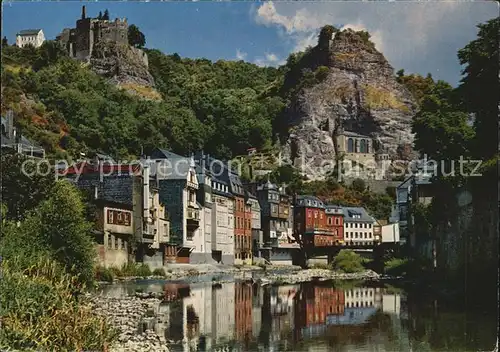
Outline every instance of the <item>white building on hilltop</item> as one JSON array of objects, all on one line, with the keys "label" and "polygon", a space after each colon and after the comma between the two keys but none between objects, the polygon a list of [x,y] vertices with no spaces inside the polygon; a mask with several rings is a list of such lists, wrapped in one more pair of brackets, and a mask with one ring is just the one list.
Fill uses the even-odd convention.
[{"label": "white building on hilltop", "polygon": [[45,37],[42,29],[29,29],[25,30],[22,30],[16,34],[16,46],[21,48],[26,46],[31,45],[36,48],[40,47],[45,41]]}]

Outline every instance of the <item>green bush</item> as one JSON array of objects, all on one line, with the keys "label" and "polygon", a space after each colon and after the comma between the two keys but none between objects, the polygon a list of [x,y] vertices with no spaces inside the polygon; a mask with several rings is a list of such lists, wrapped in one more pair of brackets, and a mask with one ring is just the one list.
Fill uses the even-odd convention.
[{"label": "green bush", "polygon": [[35,265],[20,271],[17,258],[12,261],[4,260],[1,265],[2,273],[2,288],[0,292],[0,314],[2,318],[2,329],[0,329],[0,349],[5,350],[12,349],[21,350],[54,351],[80,351],[84,350],[101,351],[106,349],[116,338],[116,331],[110,327],[105,318],[94,314],[93,310],[82,299],[78,298],[80,290],[85,288],[78,285],[79,277],[66,274],[64,266],[51,259],[45,258],[38,259]]},{"label": "green bush", "polygon": [[153,275],[148,265],[143,263],[144,264],[141,264],[136,266],[136,275],[133,276],[145,277]]},{"label": "green bush", "polygon": [[363,271],[364,269],[363,263],[364,261],[362,257],[351,250],[341,250],[338,255],[334,259],[332,266],[334,270],[340,271],[346,273],[354,273]]},{"label": "green bush", "polygon": [[165,277],[166,275],[165,270],[162,268],[157,268],[155,269],[154,269],[152,274],[155,276],[160,276]]},{"label": "green bush", "polygon": [[408,259],[406,258],[392,258],[384,262],[384,273],[388,275],[395,276],[402,276],[406,274],[408,272],[410,263]]},{"label": "green bush", "polygon": [[111,269],[113,268],[107,268],[99,266],[96,269],[96,280],[99,281],[112,283],[113,282],[115,277],[115,272]]},{"label": "green bush", "polygon": [[131,262],[127,262],[129,263],[123,265],[121,269],[121,273],[120,276],[122,277],[126,277],[137,276],[136,274],[137,270],[137,266],[136,263]]}]

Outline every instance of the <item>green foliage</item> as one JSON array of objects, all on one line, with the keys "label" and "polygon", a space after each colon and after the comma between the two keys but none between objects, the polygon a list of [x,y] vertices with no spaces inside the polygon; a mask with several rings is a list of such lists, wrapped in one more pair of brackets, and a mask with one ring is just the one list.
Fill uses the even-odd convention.
[{"label": "green foliage", "polygon": [[458,160],[460,156],[466,156],[468,153],[468,147],[470,142],[474,135],[472,128],[467,124],[468,118],[467,114],[459,110],[454,101],[455,97],[453,89],[447,84],[443,82],[438,82],[423,99],[421,109],[413,120],[413,131],[416,135],[415,142],[415,147],[423,154],[427,154],[429,159],[438,160]]},{"label": "green foliage", "polygon": [[327,77],[329,72],[329,68],[325,66],[319,66],[315,71],[314,73],[315,77],[317,83],[324,81]]},{"label": "green foliage", "polygon": [[91,284],[94,277],[94,263],[95,253],[90,234],[91,226],[85,219],[84,208],[78,190],[66,181],[57,181],[50,190],[48,198],[44,200],[21,222],[19,227],[15,226],[7,228],[3,238],[3,245],[0,251],[5,258],[13,258],[18,257],[27,259],[26,265],[30,264],[30,257],[36,258],[42,255],[48,255],[62,265],[71,274],[79,277],[81,283]]},{"label": "green foliage", "polygon": [[162,268],[157,268],[153,270],[152,275],[157,276],[165,277],[166,275],[166,273],[164,269]]},{"label": "green foliage", "polygon": [[143,263],[136,266],[136,276],[143,277],[147,277],[152,275],[152,273],[148,265]]},{"label": "green foliage", "polygon": [[[2,203],[6,208],[6,220],[22,220],[26,213],[38,206],[40,202],[48,197],[54,184],[54,173],[51,171],[45,176],[36,171],[36,165],[33,160],[20,154],[9,153],[4,150],[1,155],[1,185]],[[41,170],[44,174],[46,170]]]},{"label": "green foliage", "polygon": [[95,277],[97,281],[112,283],[114,281],[116,274],[114,270],[110,268],[107,268],[99,266],[96,269],[95,273]]},{"label": "green foliage", "polygon": [[498,17],[478,26],[479,31],[476,39],[471,42],[458,52],[458,57],[461,64],[465,66],[463,71],[464,75],[459,86],[458,91],[466,111],[475,114],[474,127],[476,134],[471,146],[474,157],[486,160],[496,157],[498,150],[498,104],[500,100],[500,83],[498,79],[499,65],[499,48],[500,18]]},{"label": "green foliage", "polygon": [[334,270],[339,271],[346,273],[355,273],[364,271],[363,261],[362,257],[351,250],[341,250],[337,256],[333,259],[332,267]]},{"label": "green foliage", "polygon": [[104,317],[96,316],[91,308],[76,298],[74,288],[78,281],[78,277],[73,277],[64,272],[64,268],[53,261],[44,257],[38,260],[31,266],[22,271],[16,257],[2,262],[2,290],[0,290],[0,313],[2,317],[2,328],[0,332],[0,348],[4,349],[31,350],[71,351],[92,350],[105,350],[117,336],[116,332],[110,327]]},{"label": "green foliage", "polygon": [[396,198],[396,187],[391,186],[387,186],[389,187],[386,187],[386,194],[390,197],[395,200]]},{"label": "green foliage", "polygon": [[352,189],[358,192],[364,192],[366,189],[366,184],[364,180],[358,178],[354,180],[353,180],[351,185]]},{"label": "green foliage", "polygon": [[431,75],[429,73],[426,78],[418,74],[405,75],[403,68],[397,72],[396,80],[400,83],[404,85],[412,94],[415,99],[420,106],[424,97],[428,93],[435,83]]},{"label": "green foliage", "polygon": [[408,258],[392,258],[384,262],[384,273],[388,275],[395,276],[403,276],[407,274],[408,268],[410,262],[409,262]]},{"label": "green foliage", "polygon": [[129,26],[128,31],[128,39],[129,45],[130,45],[137,48],[142,48],[145,46],[146,40],[144,35],[139,29],[136,25],[133,24]]}]

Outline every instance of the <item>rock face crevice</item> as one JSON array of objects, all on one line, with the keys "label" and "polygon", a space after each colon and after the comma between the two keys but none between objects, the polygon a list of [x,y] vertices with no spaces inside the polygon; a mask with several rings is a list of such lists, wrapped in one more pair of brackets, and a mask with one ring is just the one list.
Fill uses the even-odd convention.
[{"label": "rock face crevice", "polygon": [[[382,54],[378,52],[363,32],[355,32],[349,29],[339,32],[333,32],[328,48],[317,46],[304,55],[297,65],[301,71],[307,70],[314,71],[320,66],[326,65],[328,72],[320,82],[302,89],[292,97],[289,105],[285,112],[289,135],[282,154],[288,158],[311,179],[322,179],[330,170],[324,165],[334,165],[337,157],[335,145],[339,124],[346,130],[369,136],[373,139],[376,150],[384,150],[393,159],[401,158],[399,151],[403,149],[407,150],[413,143],[413,136],[411,132],[411,121],[416,111],[417,105],[410,92],[395,80],[394,70]],[[404,157],[413,156],[411,152]],[[299,76],[296,70],[293,74]]]}]

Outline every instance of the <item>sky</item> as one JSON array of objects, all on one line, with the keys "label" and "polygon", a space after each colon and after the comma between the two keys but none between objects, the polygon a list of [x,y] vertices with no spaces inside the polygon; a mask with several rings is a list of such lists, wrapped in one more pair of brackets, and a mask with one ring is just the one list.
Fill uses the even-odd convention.
[{"label": "sky", "polygon": [[126,17],[130,24],[136,24],[145,35],[147,47],[158,49],[168,54],[178,53],[182,57],[249,61],[262,66],[275,66],[283,64],[290,53],[305,49],[309,45],[316,45],[318,30],[327,23],[340,28],[364,29],[370,32],[377,49],[381,51],[396,70],[403,68],[408,73],[432,74],[435,78],[444,80],[453,85],[457,85],[461,77],[461,67],[457,58],[457,51],[477,36],[477,25],[499,15],[499,5],[493,2],[439,2],[435,1],[417,2],[390,1],[288,2],[218,1],[164,2],[96,1],[92,2],[64,1],[48,2],[2,2],[2,35],[6,36],[10,43],[14,42],[16,32],[23,29],[42,28],[47,39],[53,39],[65,28],[72,28],[81,14],[81,5],[86,4],[87,16],[96,16],[100,11],[109,10],[111,19]]}]

